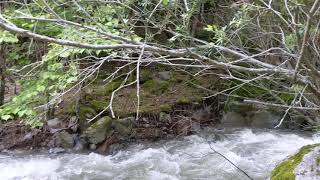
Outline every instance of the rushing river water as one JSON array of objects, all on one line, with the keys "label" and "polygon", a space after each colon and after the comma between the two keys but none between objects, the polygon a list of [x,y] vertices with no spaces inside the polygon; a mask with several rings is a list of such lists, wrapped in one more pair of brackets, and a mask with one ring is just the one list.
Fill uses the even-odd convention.
[{"label": "rushing river water", "polygon": [[14,179],[15,180],[37,180],[107,180],[111,179],[120,180],[174,180],[178,179],[185,180],[203,180],[207,179],[218,180],[244,180],[248,178],[220,155],[214,152],[214,150],[222,154],[247,173],[254,179],[268,179],[271,171],[278,162],[295,152],[301,147],[308,144],[319,143],[320,139],[317,135],[300,135],[296,133],[271,130],[257,130],[246,129],[242,130],[223,131],[211,130],[198,135],[194,135],[176,140],[140,145],[134,145],[123,151],[111,156],[102,156],[94,153],[86,154],[34,155],[20,156],[18,155],[14,156],[0,155],[0,180]]}]

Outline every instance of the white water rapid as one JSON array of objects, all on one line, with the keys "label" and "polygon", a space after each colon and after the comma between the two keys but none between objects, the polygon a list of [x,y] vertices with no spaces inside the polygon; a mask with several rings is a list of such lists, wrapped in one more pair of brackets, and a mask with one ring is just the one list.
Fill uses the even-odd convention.
[{"label": "white water rapid", "polygon": [[222,157],[213,151],[213,148],[217,151],[225,156],[254,179],[259,180],[267,180],[274,166],[289,155],[295,153],[301,146],[320,142],[320,137],[313,135],[303,135],[291,132],[287,132],[272,130],[259,130],[243,129],[241,130],[232,130],[226,131],[210,130],[198,135],[194,135],[175,140],[131,146],[127,149],[110,156],[102,156],[94,153],[88,154],[70,154],[50,155],[46,154],[30,155],[0,155],[0,180],[110,180],[208,180],[244,180],[248,179],[242,172],[238,170]]}]

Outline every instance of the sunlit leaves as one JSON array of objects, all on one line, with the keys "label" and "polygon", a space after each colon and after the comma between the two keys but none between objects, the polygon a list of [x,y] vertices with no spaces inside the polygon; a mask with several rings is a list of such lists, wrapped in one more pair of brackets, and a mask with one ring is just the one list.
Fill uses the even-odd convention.
[{"label": "sunlit leaves", "polygon": [[0,44],[3,43],[16,43],[18,42],[18,38],[14,35],[10,33],[7,31],[0,30]]}]

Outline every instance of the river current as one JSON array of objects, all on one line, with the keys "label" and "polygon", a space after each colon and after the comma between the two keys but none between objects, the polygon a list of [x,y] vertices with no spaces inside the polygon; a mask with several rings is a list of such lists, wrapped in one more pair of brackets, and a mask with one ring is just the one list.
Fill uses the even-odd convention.
[{"label": "river current", "polygon": [[[245,171],[249,176],[256,180],[263,180],[268,179],[273,168],[286,157],[294,153],[300,148],[305,145],[316,143],[320,143],[320,136],[316,135],[309,135],[292,132],[277,130],[238,129],[226,130],[221,130],[209,129],[197,135],[193,135],[174,140],[143,144],[133,145],[113,155],[104,156],[93,153],[89,154],[62,154],[54,155],[44,154],[22,155],[0,155],[0,180],[113,180],[219,180],[245,180],[249,178],[240,170]],[[226,159],[232,160],[233,165]]]}]

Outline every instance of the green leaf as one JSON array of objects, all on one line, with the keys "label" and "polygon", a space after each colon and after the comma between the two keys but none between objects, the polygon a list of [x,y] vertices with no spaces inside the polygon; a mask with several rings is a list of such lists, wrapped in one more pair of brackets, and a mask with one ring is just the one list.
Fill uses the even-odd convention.
[{"label": "green leaf", "polygon": [[164,6],[168,6],[170,1],[171,0],[163,0],[162,2]]},{"label": "green leaf", "polygon": [[18,42],[18,38],[14,35],[8,32],[9,31],[4,31],[0,30],[0,43],[16,43]]},{"label": "green leaf", "polygon": [[13,118],[11,115],[4,115],[0,117],[2,118],[1,119],[5,120],[6,121]]}]

